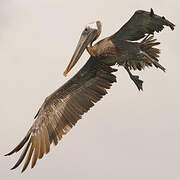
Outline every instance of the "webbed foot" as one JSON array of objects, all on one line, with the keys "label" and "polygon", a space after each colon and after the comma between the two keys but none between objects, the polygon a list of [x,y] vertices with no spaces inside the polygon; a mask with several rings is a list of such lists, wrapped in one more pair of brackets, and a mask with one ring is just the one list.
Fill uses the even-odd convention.
[{"label": "webbed foot", "polygon": [[143,85],[142,87],[143,81],[138,78],[140,77],[136,75],[132,75],[129,77],[133,80],[139,91],[142,90],[143,90]]},{"label": "webbed foot", "polygon": [[143,85],[142,87],[143,81],[139,79],[139,76],[135,75],[132,74],[127,66],[125,66],[125,68],[127,71],[130,77],[133,81],[137,87],[139,91],[142,90],[143,90]]}]

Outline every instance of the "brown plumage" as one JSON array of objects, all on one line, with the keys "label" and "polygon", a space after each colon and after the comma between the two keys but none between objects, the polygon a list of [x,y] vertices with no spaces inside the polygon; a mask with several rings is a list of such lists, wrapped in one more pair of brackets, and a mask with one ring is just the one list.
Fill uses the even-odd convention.
[{"label": "brown plumage", "polygon": [[[93,46],[92,44],[99,36],[101,32],[101,24],[98,20],[95,24],[95,28],[90,25],[86,27],[82,34],[79,42],[72,59],[65,73],[65,76],[76,63],[85,49],[87,49],[91,56],[87,62],[79,72],[62,86],[49,96],[45,100],[35,117],[35,121],[23,140],[9,153],[5,155],[10,155],[18,151],[25,146],[24,150],[19,159],[12,169],[17,168],[25,158],[25,162],[23,167],[22,172],[25,170],[32,159],[31,169],[35,166],[37,159],[41,159],[46,154],[50,151],[50,146],[53,142],[56,146],[59,141],[77,122],[82,116],[86,112],[107,93],[107,89],[109,89],[116,80],[116,77],[113,73],[118,70],[111,67],[116,64],[123,66],[127,71],[130,77],[135,83],[139,90],[142,90],[142,85],[143,81],[139,79],[139,77],[131,74],[130,70],[141,70],[152,65],[165,71],[165,68],[158,63],[158,59],[160,51],[155,47],[161,43],[155,41],[157,40],[148,34],[161,31],[165,26],[169,26],[173,31],[174,25],[163,17],[154,14],[153,9],[151,12],[141,11],[136,11],[129,21],[116,33],[113,35],[100,41]],[[139,42],[133,42],[142,38],[146,37]]]},{"label": "brown plumage", "polygon": [[[78,73],[64,85],[47,98],[41,107],[36,120],[33,125],[30,129],[25,137],[17,147],[7,155],[10,155],[14,153],[19,151],[24,145],[28,140],[28,143],[18,162],[16,164],[12,169],[16,168],[22,161],[27,153],[27,157],[22,171],[24,171],[32,158],[32,163],[31,167],[33,168],[38,158],[41,159],[43,155],[48,153],[50,149],[50,145],[52,142],[56,145],[63,135],[67,133],[76,123],[82,116],[86,112],[98,101],[108,92],[105,90],[110,88],[113,82],[116,82],[116,77],[112,73],[116,71],[116,70],[102,63],[97,63],[95,58],[91,57],[91,61],[88,61],[86,65],[82,68],[80,73]],[[86,79],[83,79],[83,82],[79,81],[82,77],[86,77]],[[93,68],[96,64],[96,69]],[[26,152],[30,149],[28,153]]]}]

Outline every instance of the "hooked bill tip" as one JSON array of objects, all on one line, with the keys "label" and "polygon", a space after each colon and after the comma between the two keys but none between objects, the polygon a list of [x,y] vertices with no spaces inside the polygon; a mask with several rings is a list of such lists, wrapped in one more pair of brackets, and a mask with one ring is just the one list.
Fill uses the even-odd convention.
[{"label": "hooked bill tip", "polygon": [[66,77],[68,72],[66,71],[62,74]]}]

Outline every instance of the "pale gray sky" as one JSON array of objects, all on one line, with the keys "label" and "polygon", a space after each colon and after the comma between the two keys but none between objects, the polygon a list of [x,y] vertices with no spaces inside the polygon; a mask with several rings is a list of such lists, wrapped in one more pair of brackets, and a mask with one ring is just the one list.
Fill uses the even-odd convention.
[{"label": "pale gray sky", "polygon": [[[179,47],[180,2],[176,0],[167,1],[161,0],[153,0],[149,1],[139,0],[114,1],[92,0],[88,1],[82,0],[71,1],[59,0],[40,0],[36,1],[28,0],[0,0],[0,57],[1,61],[0,72],[1,93],[0,98],[1,119],[0,134],[1,140],[0,147],[1,151],[0,162],[0,179],[13,180],[51,179],[86,180],[107,180],[112,179],[135,180],[180,180],[180,106],[180,102]],[[140,72],[136,72],[144,82],[144,92],[139,92],[126,73],[121,67],[117,73],[118,81],[101,101],[95,105],[63,139],[56,147],[51,146],[51,152],[39,162],[33,170],[29,168],[24,174],[19,173],[22,167],[12,171],[8,170],[14,165],[20,154],[16,154],[11,157],[4,157],[3,154],[7,153],[22,139],[33,122],[33,118],[44,99],[47,96],[69,79],[87,60],[89,55],[85,52],[78,64],[65,79],[63,73],[72,55],[82,30],[87,23],[97,20],[101,20],[103,24],[103,30],[101,38],[111,35],[119,29],[132,15],[138,9],[148,10],[152,7],[156,13],[165,17],[177,25],[173,32],[167,27],[162,33],[154,35],[162,43],[160,47],[161,51],[160,63],[167,68],[166,74],[154,68]]]}]

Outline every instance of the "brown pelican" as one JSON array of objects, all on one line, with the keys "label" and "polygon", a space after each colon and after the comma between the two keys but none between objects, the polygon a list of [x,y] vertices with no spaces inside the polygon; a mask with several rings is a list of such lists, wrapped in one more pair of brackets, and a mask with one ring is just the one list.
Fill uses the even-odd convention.
[{"label": "brown pelican", "polygon": [[[31,169],[35,166],[37,159],[41,159],[43,155],[48,153],[50,149],[50,145],[53,143],[57,146],[58,141],[72,128],[85,112],[86,112],[108,92],[105,90],[111,87],[112,83],[116,82],[116,76],[112,73],[118,70],[111,67],[116,64],[123,66],[127,71],[130,77],[134,82],[139,90],[142,90],[142,85],[143,81],[139,79],[139,77],[131,74],[130,70],[140,70],[152,65],[165,71],[164,67],[158,63],[158,59],[160,51],[153,46],[160,44],[153,38],[152,34],[155,32],[160,32],[165,26],[169,26],[173,30],[175,25],[163,17],[154,14],[153,9],[149,12],[138,10],[123,27],[113,35],[102,40],[93,45],[93,42],[100,36],[102,28],[100,20],[87,25],[82,33],[74,54],[64,74],[65,75],[71,70],[86,48],[89,53],[90,57],[86,64],[81,68],[79,72],[62,86],[49,96],[45,100],[35,117],[35,121],[27,133],[25,137],[11,152],[5,155],[10,155],[19,151],[26,143],[26,146],[19,159],[12,169],[17,168],[26,157],[22,172],[26,169],[31,159],[32,159]],[[142,38],[145,38],[139,42],[136,41]]]}]

